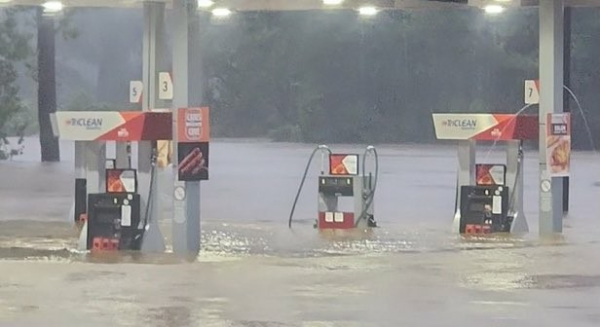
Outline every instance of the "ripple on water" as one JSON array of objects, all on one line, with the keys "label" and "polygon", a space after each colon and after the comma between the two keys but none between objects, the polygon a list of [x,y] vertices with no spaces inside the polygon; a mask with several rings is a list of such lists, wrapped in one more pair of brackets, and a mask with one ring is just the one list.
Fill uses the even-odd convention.
[{"label": "ripple on water", "polygon": [[522,285],[522,288],[550,290],[555,289],[569,289],[584,288],[586,289],[600,287],[600,275],[586,275],[564,274],[546,274],[544,275],[533,275],[527,276],[518,284]]}]

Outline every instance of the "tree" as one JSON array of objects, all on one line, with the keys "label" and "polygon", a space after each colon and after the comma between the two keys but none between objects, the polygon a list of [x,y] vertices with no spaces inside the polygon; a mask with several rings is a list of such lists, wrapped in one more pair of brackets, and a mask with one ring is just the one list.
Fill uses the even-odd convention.
[{"label": "tree", "polygon": [[60,161],[60,151],[58,139],[53,133],[50,117],[51,114],[56,112],[57,108],[56,81],[56,64],[55,60],[56,54],[55,46],[56,40],[56,33],[59,31],[63,33],[63,37],[68,38],[77,36],[77,31],[69,27],[69,13],[59,21],[58,29],[55,22],[55,16],[51,15],[45,15],[42,7],[37,7],[36,18],[38,37],[37,48],[38,60],[37,71],[38,93],[38,119],[40,131],[41,158],[42,162],[55,162]]},{"label": "tree", "polygon": [[50,117],[51,114],[56,112],[56,85],[55,62],[55,22],[53,16],[44,15],[42,7],[37,9],[38,47],[38,117],[40,132],[41,158],[42,162],[55,162],[60,161],[60,151],[58,139],[53,133]]},{"label": "tree", "polygon": [[14,64],[27,58],[30,52],[29,41],[31,36],[19,30],[16,17],[17,11],[9,9],[0,10],[0,136],[7,134],[8,124],[15,114],[22,110],[23,106],[19,94],[19,89],[17,85],[17,71]]},{"label": "tree", "polygon": [[[199,15],[203,19],[196,45],[200,45],[202,56],[194,58],[196,62],[202,61],[203,74],[193,74],[190,93],[214,109],[211,115],[215,135],[229,137],[270,137],[281,140],[320,142],[430,142],[435,140],[431,118],[431,112],[515,112],[523,107],[523,80],[538,78],[538,20],[536,8],[510,10],[499,16],[484,15],[481,10],[466,7],[458,10],[428,11],[382,11],[375,17],[364,19],[352,11],[280,12],[253,12],[236,15],[227,20],[210,20],[210,13]],[[138,74],[141,66],[139,41],[142,31],[139,11],[81,10],[74,20],[87,38],[61,44],[56,67],[63,73],[64,99],[82,93],[91,94],[89,100],[74,103],[102,101],[112,106],[123,106],[126,101],[127,82]],[[600,43],[592,42],[600,29],[599,10],[586,9],[574,11],[573,42],[573,88],[584,109],[595,140],[599,134],[600,114],[592,110],[599,99],[600,71]],[[573,106],[575,146],[591,143],[578,108]],[[117,22],[108,26],[104,22],[111,19]],[[535,106],[526,113],[535,113]]]}]

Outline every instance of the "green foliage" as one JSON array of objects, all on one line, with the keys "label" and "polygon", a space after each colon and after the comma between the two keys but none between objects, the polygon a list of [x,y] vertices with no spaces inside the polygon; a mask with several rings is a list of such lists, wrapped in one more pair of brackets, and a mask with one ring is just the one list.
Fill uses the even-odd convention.
[{"label": "green foliage", "polygon": [[15,63],[25,59],[30,53],[29,43],[30,35],[21,32],[18,27],[15,10],[1,10],[0,13],[0,135],[5,135],[9,132],[8,130],[11,119],[23,108],[19,94],[19,89],[17,85],[17,71],[15,67]]},{"label": "green foliage", "polygon": [[[33,134],[39,131],[37,107],[34,99],[28,98],[25,105],[20,97],[20,91],[17,86],[18,80],[17,68],[22,67],[32,81],[37,82],[37,58],[33,55],[37,52],[32,49],[31,42],[37,23],[36,18],[37,10],[33,7],[18,7],[0,10],[0,135]],[[67,10],[58,18],[55,33],[61,33],[63,40],[72,40],[78,36],[78,30],[74,23],[73,17],[77,10]]]},{"label": "green foliage", "polygon": [[8,60],[0,60],[0,134],[5,134],[5,129],[8,122],[22,108],[18,94],[18,88],[15,84],[17,76],[13,66]]},{"label": "green foliage", "polygon": [[[210,106],[214,134],[225,137],[268,137],[278,141],[330,142],[426,142],[434,140],[431,114],[435,112],[517,112],[523,105],[523,80],[538,78],[538,20],[536,8],[512,10],[495,17],[484,15],[479,9],[433,11],[385,11],[370,19],[359,18],[354,11],[292,12],[281,13],[255,12],[239,14],[218,23],[201,14],[203,20],[195,46],[200,52],[194,63],[203,62],[202,79],[191,70],[190,96],[204,99],[201,104]],[[141,10],[82,9],[61,18],[57,31],[70,36],[74,25],[82,36],[76,40],[57,40],[57,66],[60,110],[103,110],[126,109],[128,83],[141,75]],[[600,10],[587,8],[573,11],[573,29],[572,88],[579,97],[596,139],[600,136],[600,116],[595,109],[600,98],[600,50]],[[573,101],[575,144],[588,144],[589,140],[580,112]],[[11,41],[15,46],[4,47],[2,42],[16,37],[0,37],[0,59],[6,51],[15,60],[22,60],[23,43]],[[15,23],[2,18],[0,28],[0,35],[7,35]]]},{"label": "green foliage", "polygon": [[79,92],[69,99],[64,107],[65,108],[60,108],[60,111],[118,111],[120,110],[113,105],[105,103],[101,103],[95,100],[92,96],[88,94],[83,92]]},{"label": "green foliage", "polygon": [[448,11],[382,12],[373,20],[362,19],[351,11],[296,13],[250,13],[224,24],[216,25],[205,22],[204,34],[200,36],[208,81],[205,98],[213,109],[213,123],[220,136],[235,137],[268,136],[275,140],[300,139],[309,142],[375,142],[432,141],[434,136],[430,116],[432,112],[516,112],[522,105],[523,79],[536,77],[536,62],[533,58],[537,42],[537,22],[532,12],[526,10],[491,21],[478,10],[452,10]]},{"label": "green foliage", "polygon": [[300,127],[297,125],[293,125],[287,124],[282,126],[275,128],[269,131],[267,135],[271,140],[278,142],[300,142],[303,140]]}]

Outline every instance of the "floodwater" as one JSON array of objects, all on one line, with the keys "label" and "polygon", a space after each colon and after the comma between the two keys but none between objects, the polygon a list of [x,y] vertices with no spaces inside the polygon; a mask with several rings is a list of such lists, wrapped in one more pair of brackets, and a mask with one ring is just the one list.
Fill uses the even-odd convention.
[{"label": "floodwater", "polygon": [[[593,153],[574,153],[572,170],[571,212],[564,222],[564,235],[561,239],[541,240],[537,232],[537,152],[526,152],[525,212],[532,232],[522,238],[463,239],[449,232],[454,208],[456,155],[454,146],[379,146],[380,178],[375,200],[376,218],[380,226],[372,234],[320,235],[311,227],[316,209],[316,177],[320,166],[317,159],[299,202],[292,231],[287,228],[288,215],[312,146],[249,141],[218,141],[211,143],[211,180],[202,184],[202,252],[195,263],[184,262],[171,255],[102,257],[91,258],[74,250],[78,235],[68,219],[73,183],[72,144],[64,143],[62,164],[37,164],[39,145],[28,139],[26,155],[11,162],[0,162],[0,326],[435,326],[600,326],[600,219],[600,188],[596,184],[600,167],[600,156]],[[163,232],[169,240],[168,189],[163,192]],[[364,146],[331,146],[334,151],[361,151]],[[500,160],[499,153],[492,153],[488,161]],[[168,174],[163,173],[160,182],[168,182]]]}]

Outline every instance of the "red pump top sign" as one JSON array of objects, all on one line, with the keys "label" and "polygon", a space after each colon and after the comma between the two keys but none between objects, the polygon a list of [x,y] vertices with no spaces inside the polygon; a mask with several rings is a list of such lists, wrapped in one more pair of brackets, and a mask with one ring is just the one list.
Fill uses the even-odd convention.
[{"label": "red pump top sign", "polygon": [[[62,140],[77,141],[149,141],[172,140],[173,126],[171,112],[144,112],[140,111],[128,112],[99,112],[77,111],[72,112],[60,111],[51,115],[54,134]],[[181,141],[186,142],[199,140],[206,143],[209,139],[210,129],[208,115],[208,108],[187,108],[179,110],[179,118],[181,129],[178,134]]]},{"label": "red pump top sign", "polygon": [[538,116],[528,115],[502,114],[433,114],[433,120],[437,139],[450,140],[487,140],[492,141],[501,140],[518,140],[537,139],[539,136],[539,125]]}]

